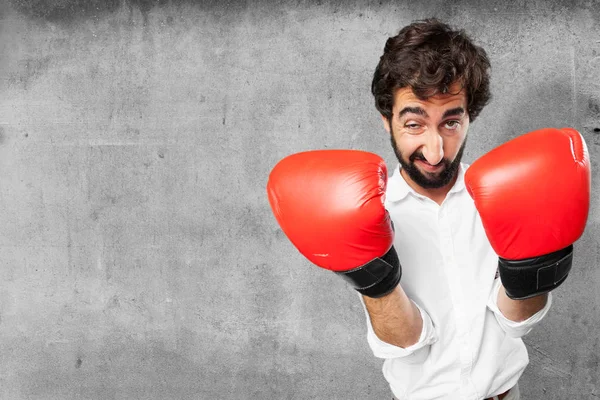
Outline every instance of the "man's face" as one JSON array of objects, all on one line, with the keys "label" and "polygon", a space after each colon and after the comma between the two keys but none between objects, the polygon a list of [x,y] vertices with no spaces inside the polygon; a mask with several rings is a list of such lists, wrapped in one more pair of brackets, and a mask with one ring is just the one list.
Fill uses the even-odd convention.
[{"label": "man's face", "polygon": [[395,95],[391,121],[383,117],[385,128],[390,134],[394,151],[401,165],[404,178],[425,189],[437,189],[453,184],[460,162],[466,141],[466,136],[469,125],[466,94],[461,89],[459,84],[455,83],[450,87],[449,94],[439,94],[431,97],[426,100],[420,100],[413,92],[411,88],[402,88],[396,91]]}]

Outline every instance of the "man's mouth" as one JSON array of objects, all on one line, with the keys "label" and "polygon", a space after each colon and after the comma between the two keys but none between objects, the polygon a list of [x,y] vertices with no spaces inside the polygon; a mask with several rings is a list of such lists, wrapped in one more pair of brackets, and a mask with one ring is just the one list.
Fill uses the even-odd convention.
[{"label": "man's mouth", "polygon": [[415,162],[416,163],[424,170],[428,172],[437,172],[442,169],[442,168],[444,164],[445,163],[441,162],[436,165],[432,165],[428,162],[426,160],[420,159],[416,159]]}]

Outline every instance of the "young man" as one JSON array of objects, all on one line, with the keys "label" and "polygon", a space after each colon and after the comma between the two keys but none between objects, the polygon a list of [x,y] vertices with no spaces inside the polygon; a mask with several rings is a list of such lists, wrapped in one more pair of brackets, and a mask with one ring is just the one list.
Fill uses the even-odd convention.
[{"label": "young man", "polygon": [[383,373],[396,400],[443,400],[520,399],[517,383],[529,360],[522,338],[547,314],[553,300],[549,292],[561,284],[570,271],[574,241],[581,235],[587,216],[590,189],[589,158],[582,137],[573,129],[549,129],[531,133],[490,152],[468,168],[460,162],[470,123],[474,121],[489,99],[489,62],[484,50],[474,45],[462,31],[455,31],[436,19],[414,22],[388,40],[373,79],[372,92],[400,164],[388,181],[384,161],[374,154],[353,150],[324,150],[299,153],[286,157],[272,170],[267,187],[272,210],[286,235],[309,260],[344,277],[361,295],[366,314],[368,342],[376,356],[384,359]]},{"label": "young man", "polygon": [[472,200],[465,187],[464,178],[465,166],[460,163],[470,123],[474,121],[489,99],[489,62],[484,50],[474,45],[464,33],[453,30],[436,19],[410,24],[388,40],[373,79],[372,92],[400,165],[388,182],[386,206],[396,227],[395,243],[403,270],[402,283],[389,295],[379,298],[363,297],[367,312],[368,340],[376,356],[385,358],[384,374],[396,396],[403,399],[473,398],[496,395],[505,399],[518,399],[517,381],[528,362],[527,350],[520,338],[543,318],[551,304],[550,294],[543,294],[524,300],[513,300],[507,297],[499,279],[495,279],[498,258],[489,244]]}]

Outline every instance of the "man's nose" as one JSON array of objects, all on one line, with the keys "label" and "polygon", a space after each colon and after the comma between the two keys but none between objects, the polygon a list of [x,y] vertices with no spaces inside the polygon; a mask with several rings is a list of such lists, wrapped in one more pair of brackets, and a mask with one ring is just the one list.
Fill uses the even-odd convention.
[{"label": "man's nose", "polygon": [[444,156],[443,147],[443,140],[441,136],[437,131],[435,132],[426,132],[426,141],[422,153],[425,158],[429,164],[433,165],[437,165],[442,160]]}]

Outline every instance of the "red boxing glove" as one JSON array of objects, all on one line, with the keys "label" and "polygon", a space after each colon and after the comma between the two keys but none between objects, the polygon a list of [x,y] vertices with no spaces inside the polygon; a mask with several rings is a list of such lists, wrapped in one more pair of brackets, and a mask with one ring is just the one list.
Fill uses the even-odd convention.
[{"label": "red boxing glove", "polygon": [[283,231],[299,251],[314,264],[339,274],[354,286],[361,294],[372,297],[380,297],[392,291],[400,281],[401,270],[397,255],[393,247],[393,229],[391,219],[383,204],[387,179],[387,171],[384,161],[376,154],[354,150],[319,150],[293,154],[280,161],[272,170],[267,186],[268,197],[274,214]]},{"label": "red boxing glove", "polygon": [[496,148],[474,162],[468,169],[465,176],[466,188],[474,200],[490,243],[499,257],[499,270],[503,285],[509,298],[524,299],[553,290],[566,279],[572,265],[573,243],[583,234],[589,210],[591,177],[589,156],[585,142],[579,132],[571,128],[555,129],[549,128],[535,131],[516,138]]}]

